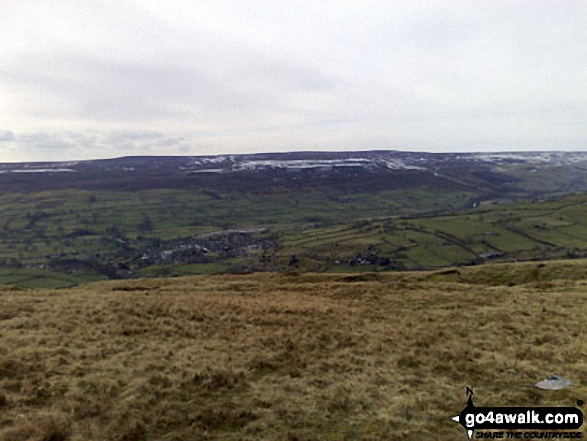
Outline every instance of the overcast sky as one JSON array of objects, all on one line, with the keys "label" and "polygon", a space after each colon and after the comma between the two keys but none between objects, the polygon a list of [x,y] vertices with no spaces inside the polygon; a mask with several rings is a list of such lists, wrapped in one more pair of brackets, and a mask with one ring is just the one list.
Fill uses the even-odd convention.
[{"label": "overcast sky", "polygon": [[276,151],[397,149],[435,152],[455,151],[587,150],[587,4],[582,0],[443,1],[247,0],[0,0],[0,162],[102,158],[132,155],[198,155]]}]

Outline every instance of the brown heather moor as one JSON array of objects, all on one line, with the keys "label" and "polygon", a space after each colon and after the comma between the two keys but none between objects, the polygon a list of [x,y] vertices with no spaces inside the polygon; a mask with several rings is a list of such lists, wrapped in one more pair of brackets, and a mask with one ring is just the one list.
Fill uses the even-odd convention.
[{"label": "brown heather moor", "polygon": [[[357,440],[465,440],[465,431],[450,419],[466,405],[465,386],[473,386],[477,405],[494,406],[552,405],[575,406],[578,399],[587,400],[587,284],[584,262],[540,264],[497,265],[430,273],[410,273],[353,275],[271,274],[192,277],[168,280],[110,281],[64,290],[23,290],[6,288],[0,291],[0,440],[62,441],[67,440]],[[559,391],[543,391],[532,386],[554,371],[573,380],[573,387]]]}]

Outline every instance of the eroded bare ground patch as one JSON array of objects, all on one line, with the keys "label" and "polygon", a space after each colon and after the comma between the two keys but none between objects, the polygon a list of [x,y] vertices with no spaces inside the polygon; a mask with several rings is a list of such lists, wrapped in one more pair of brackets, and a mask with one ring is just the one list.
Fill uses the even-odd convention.
[{"label": "eroded bare ground patch", "polygon": [[[581,281],[555,281],[540,285],[495,286],[427,280],[423,275],[387,275],[367,280],[350,280],[339,275],[257,275],[198,277],[168,280],[109,282],[56,291],[0,290],[0,440],[221,440],[464,439],[464,430],[450,419],[465,406],[465,385],[474,387],[477,405],[574,405],[578,399],[587,400],[587,341],[584,337],[587,320],[587,285]],[[555,371],[573,380],[573,387],[558,392],[537,390],[533,384]]]}]

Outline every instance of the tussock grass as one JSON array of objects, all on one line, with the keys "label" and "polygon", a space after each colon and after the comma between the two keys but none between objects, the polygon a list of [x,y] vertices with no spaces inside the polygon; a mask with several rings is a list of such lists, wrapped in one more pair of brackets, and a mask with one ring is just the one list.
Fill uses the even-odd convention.
[{"label": "tussock grass", "polygon": [[530,284],[536,284],[550,287],[554,283],[587,280],[587,260],[583,259],[576,260],[565,260],[542,262],[522,262],[514,264],[495,263],[456,269],[448,269],[430,273],[429,279],[458,282],[480,285],[499,285],[512,286]]},{"label": "tussock grass", "polygon": [[[466,439],[461,427],[449,419],[465,407],[465,385],[473,386],[477,405],[574,405],[578,399],[587,399],[587,339],[583,338],[587,314],[587,284],[580,278],[565,281],[555,278],[557,263],[548,262],[549,283],[491,284],[491,270],[500,278],[501,267],[459,269],[459,274],[411,273],[359,275],[321,274],[263,274],[232,276],[204,276],[165,280],[116,281],[84,285],[70,290],[0,290],[0,440],[230,440],[340,440],[344,439],[429,440]],[[573,387],[556,392],[536,389],[532,385],[553,371],[572,379]],[[511,268],[507,271],[528,271],[526,267]]]}]

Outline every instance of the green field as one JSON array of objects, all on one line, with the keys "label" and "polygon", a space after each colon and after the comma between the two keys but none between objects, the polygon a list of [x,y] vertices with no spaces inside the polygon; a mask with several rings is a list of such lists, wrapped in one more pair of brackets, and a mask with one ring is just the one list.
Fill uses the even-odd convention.
[{"label": "green field", "polygon": [[[371,256],[371,260],[384,258],[404,268],[411,269],[418,268],[427,269],[492,261],[508,261],[582,256],[587,250],[587,195],[573,195],[546,202],[511,204],[499,206],[487,206],[467,211],[434,216],[392,217],[366,221],[352,225],[327,228],[309,228],[301,232],[286,233],[282,239],[283,255],[293,254],[312,259],[325,265],[332,261],[348,262]],[[374,270],[382,270],[387,265],[353,262]]]},{"label": "green field", "polygon": [[[197,191],[157,189],[133,192],[64,190],[0,196],[0,284],[52,288],[115,277],[148,277],[235,272],[299,270],[324,271],[382,271],[404,269],[430,269],[495,261],[512,261],[587,256],[587,195],[577,194],[540,202],[525,202],[500,205],[488,204],[458,212],[467,205],[472,194],[413,190],[386,191],[368,195],[327,194],[323,192],[254,194],[241,192],[223,193],[202,189]],[[221,234],[223,243],[197,257],[140,260],[142,253],[178,252],[185,242],[214,245],[210,235]],[[128,268],[128,273],[111,275],[114,267]],[[439,206],[445,207],[444,211],[435,211]]]}]

